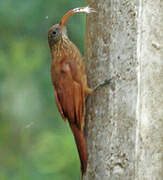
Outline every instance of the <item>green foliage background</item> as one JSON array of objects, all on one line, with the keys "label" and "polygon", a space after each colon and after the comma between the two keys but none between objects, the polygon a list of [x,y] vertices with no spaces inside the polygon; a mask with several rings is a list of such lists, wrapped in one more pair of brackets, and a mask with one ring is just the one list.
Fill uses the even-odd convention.
[{"label": "green foliage background", "polygon": [[[53,93],[53,89],[50,77],[50,72],[51,58],[47,41],[47,32],[51,25],[58,23],[63,15],[69,10],[76,7],[85,6],[85,2],[81,0],[52,0],[0,0],[0,180],[75,180],[80,179],[80,165],[77,152],[72,134],[67,123],[64,123],[59,114],[55,104]],[[84,29],[85,15],[76,15],[68,21],[68,34],[71,39],[80,49],[83,53],[84,37]]]}]

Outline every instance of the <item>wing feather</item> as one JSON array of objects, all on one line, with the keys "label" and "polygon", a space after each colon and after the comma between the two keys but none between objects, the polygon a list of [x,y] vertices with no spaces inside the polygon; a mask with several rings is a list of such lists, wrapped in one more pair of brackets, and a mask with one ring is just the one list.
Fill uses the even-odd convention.
[{"label": "wing feather", "polygon": [[54,90],[54,94],[56,102],[56,104],[61,115],[64,121],[66,121],[66,119],[64,115],[62,107],[60,103],[57,95],[56,90]]},{"label": "wing feather", "polygon": [[[64,117],[68,119],[70,123],[75,123],[78,127],[79,129],[83,129],[84,127],[85,106],[85,96],[84,91],[82,86],[82,82],[79,77],[75,77],[75,79],[72,71],[72,67],[71,62],[73,61],[67,61],[62,64],[62,65],[58,75],[57,76],[58,78],[54,83],[55,90],[58,98],[59,104],[61,105],[63,114],[64,114]],[[76,79],[78,78],[79,80],[77,81]]]}]

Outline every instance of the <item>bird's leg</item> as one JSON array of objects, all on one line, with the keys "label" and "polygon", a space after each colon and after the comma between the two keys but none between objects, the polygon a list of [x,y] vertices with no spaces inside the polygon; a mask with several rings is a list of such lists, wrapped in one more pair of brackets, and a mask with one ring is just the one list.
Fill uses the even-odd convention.
[{"label": "bird's leg", "polygon": [[101,87],[105,86],[106,85],[110,85],[112,80],[114,79],[112,78],[108,79],[105,79],[105,80],[101,82],[96,86],[92,89],[93,92],[97,90]]},{"label": "bird's leg", "polygon": [[[112,78],[108,79],[106,79],[97,85],[92,89],[88,89],[88,93],[86,94],[90,95],[101,87],[105,86],[106,85],[111,85],[112,81],[114,78],[113,76]],[[86,99],[87,102],[89,96],[87,96]]]}]

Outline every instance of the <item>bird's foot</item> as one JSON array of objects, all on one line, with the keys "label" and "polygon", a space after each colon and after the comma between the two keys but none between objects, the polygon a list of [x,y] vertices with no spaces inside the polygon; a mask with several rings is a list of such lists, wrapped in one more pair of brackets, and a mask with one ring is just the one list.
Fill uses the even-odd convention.
[{"label": "bird's foot", "polygon": [[92,89],[93,92],[97,90],[101,87],[105,86],[106,85],[110,85],[112,82],[113,78],[109,79],[106,79],[100,83]]}]

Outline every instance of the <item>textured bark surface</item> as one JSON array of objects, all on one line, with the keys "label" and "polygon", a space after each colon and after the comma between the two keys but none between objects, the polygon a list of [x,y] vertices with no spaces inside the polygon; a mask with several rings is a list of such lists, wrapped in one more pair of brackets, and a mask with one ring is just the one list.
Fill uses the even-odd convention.
[{"label": "textured bark surface", "polygon": [[138,88],[139,86],[138,99],[137,115],[138,123],[137,127],[136,158],[137,163],[136,166],[136,180],[163,180],[163,1],[157,0],[147,0],[149,1],[142,0],[140,6],[139,10],[138,31],[138,59],[139,63],[138,72]]},{"label": "textured bark surface", "polygon": [[162,37],[163,33],[162,25],[163,11],[161,13],[162,4],[159,0],[153,1],[123,0],[119,1],[111,0],[89,0],[88,4],[96,9],[99,13],[89,15],[87,19],[87,26],[86,47],[85,52],[89,86],[93,88],[102,81],[109,78],[114,77],[113,82],[110,86],[106,86],[99,89],[87,100],[87,126],[86,130],[88,151],[89,155],[87,173],[83,180],[162,180],[163,174],[161,177],[162,165],[162,149],[163,115],[163,88],[163,51],[162,49],[163,41]]}]

